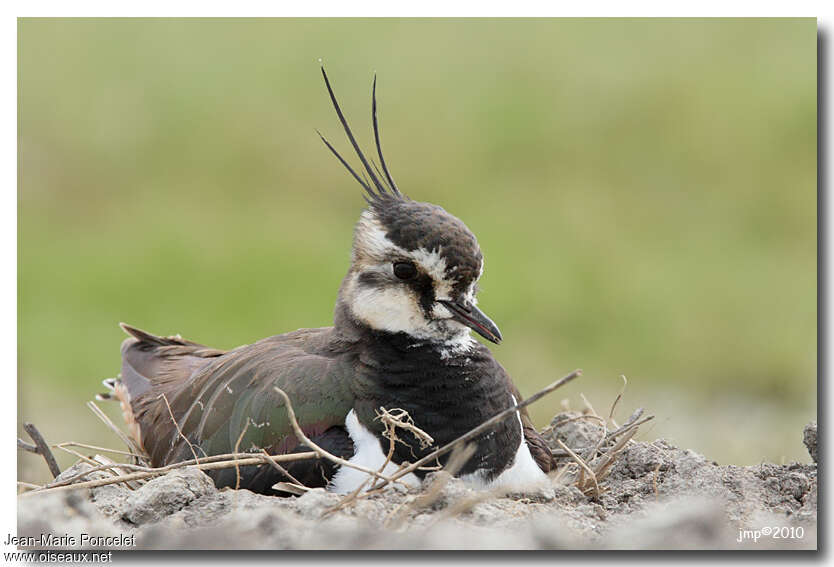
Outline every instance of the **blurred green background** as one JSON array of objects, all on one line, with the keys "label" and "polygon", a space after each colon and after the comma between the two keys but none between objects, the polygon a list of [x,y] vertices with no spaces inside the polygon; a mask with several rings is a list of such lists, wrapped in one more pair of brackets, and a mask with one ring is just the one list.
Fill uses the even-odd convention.
[{"label": "blurred green background", "polygon": [[[436,202],[464,220],[477,235],[487,260],[479,303],[500,326],[507,340],[493,350],[527,396],[578,366],[585,377],[532,407],[537,425],[544,426],[566,397],[573,408],[581,407],[580,391],[605,415],[626,374],[630,385],[616,415],[622,421],[639,405],[659,417],[642,438],[664,436],[726,464],[809,459],[800,441],[802,425],[816,417],[816,22],[812,19],[708,20],[362,20],[198,20],[24,19],[19,22],[19,421],[34,421],[49,441],[80,441],[118,448],[120,443],[83,406],[119,368],[120,321],[226,348],[297,328],[330,325],[337,288],[348,266],[351,232],[363,204],[359,188],[323,146],[313,129],[319,128],[347,155],[349,151],[321,81],[317,59],[323,58],[347,115],[365,147],[371,147],[370,86],[376,70],[385,155],[401,188],[415,199]],[[19,474],[29,481],[47,476],[42,461],[21,456]]]}]

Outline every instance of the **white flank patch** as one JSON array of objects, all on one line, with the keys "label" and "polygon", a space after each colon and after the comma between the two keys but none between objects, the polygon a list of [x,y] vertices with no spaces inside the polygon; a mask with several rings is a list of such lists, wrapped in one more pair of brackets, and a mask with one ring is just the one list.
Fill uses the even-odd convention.
[{"label": "white flank patch", "polygon": [[[378,438],[368,429],[359,422],[354,410],[352,410],[347,414],[345,422],[347,430],[354,444],[355,451],[354,456],[349,459],[350,462],[372,470],[378,471],[386,461],[386,456],[383,452]],[[333,477],[328,487],[328,491],[339,493],[349,493],[360,487],[371,476],[366,473],[353,468],[342,466]],[[420,485],[420,481],[412,472],[399,479],[400,480],[415,487]],[[398,470],[398,466],[390,461],[381,472],[386,475],[392,474]],[[368,489],[373,483],[369,481],[366,485],[364,490]]]},{"label": "white flank patch", "polygon": [[[524,488],[532,488],[544,486],[549,486],[549,478],[539,467],[535,461],[524,438],[520,414],[516,412],[521,432],[521,441],[511,466],[490,482],[485,481],[485,471],[479,470],[461,477],[466,483],[478,488],[490,488],[497,487],[517,489]],[[513,395],[513,404],[518,403]]]},{"label": "white flank patch", "polygon": [[503,472],[489,484],[491,487],[528,488],[532,486],[549,485],[549,480],[547,476],[539,467],[533,458],[526,442],[523,437],[518,449],[512,466]]}]

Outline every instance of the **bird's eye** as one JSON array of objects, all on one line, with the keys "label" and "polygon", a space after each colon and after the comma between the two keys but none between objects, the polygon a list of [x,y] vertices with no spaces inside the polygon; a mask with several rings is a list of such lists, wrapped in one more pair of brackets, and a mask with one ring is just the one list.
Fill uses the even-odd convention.
[{"label": "bird's eye", "polygon": [[417,270],[414,264],[410,262],[395,262],[393,265],[393,269],[394,275],[398,278],[402,280],[407,280],[411,279],[416,276]]}]

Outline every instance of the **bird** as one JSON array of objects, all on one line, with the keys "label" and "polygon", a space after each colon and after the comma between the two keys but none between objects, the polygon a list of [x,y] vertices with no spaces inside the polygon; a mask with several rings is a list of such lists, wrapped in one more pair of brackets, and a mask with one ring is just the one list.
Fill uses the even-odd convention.
[{"label": "bird", "polygon": [[[230,350],[212,348],[177,336],[158,336],[123,323],[119,324],[129,336],[121,345],[121,373],[107,381],[106,398],[119,401],[130,436],[155,467],[238,450],[282,455],[309,450],[294,432],[280,388],[287,395],[303,433],[320,448],[350,463],[389,473],[403,463],[412,463],[432,452],[415,432],[399,429],[387,467],[382,469],[391,446],[378,413],[384,408],[401,410],[440,447],[523,400],[520,392],[490,349],[472,336],[472,331],[497,346],[503,339],[498,326],[478,307],[477,284],[484,270],[484,257],[474,233],[460,220],[438,205],[413,200],[398,188],[383,156],[377,114],[376,73],[373,78],[371,113],[377,161],[363,153],[338,102],[323,64],[321,72],[330,101],[346,136],[361,165],[360,174],[318,130],[322,142],[361,187],[366,204],[354,229],[349,268],[339,287],[332,327],[297,329]],[[514,486],[543,481],[555,463],[545,440],[538,434],[526,409],[520,408],[474,439],[474,451],[455,473],[466,482],[477,487]],[[287,462],[284,472],[266,464],[208,471],[217,487],[245,488],[263,494],[282,495],[279,484],[289,480],[339,493],[363,489],[369,476],[363,471],[323,458]],[[401,479],[407,484],[418,485],[428,472],[419,468]],[[438,458],[440,466],[447,463],[448,454]]]}]

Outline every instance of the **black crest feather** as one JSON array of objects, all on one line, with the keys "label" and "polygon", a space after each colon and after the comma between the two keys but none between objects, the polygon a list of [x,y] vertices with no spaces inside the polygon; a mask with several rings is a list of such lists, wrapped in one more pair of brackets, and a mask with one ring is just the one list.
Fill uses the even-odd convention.
[{"label": "black crest feather", "polygon": [[321,71],[333,106],[347,136],[357,155],[364,169],[361,174],[357,173],[324,136],[317,130],[323,142],[366,192],[365,200],[373,207],[379,207],[391,199],[402,200],[408,199],[399,191],[387,166],[381,147],[377,115],[376,88],[376,74],[374,78],[372,92],[372,119],[376,148],[382,169],[381,173],[375,162],[366,158],[352,132],[337,100],[328,77],[322,65]]}]

